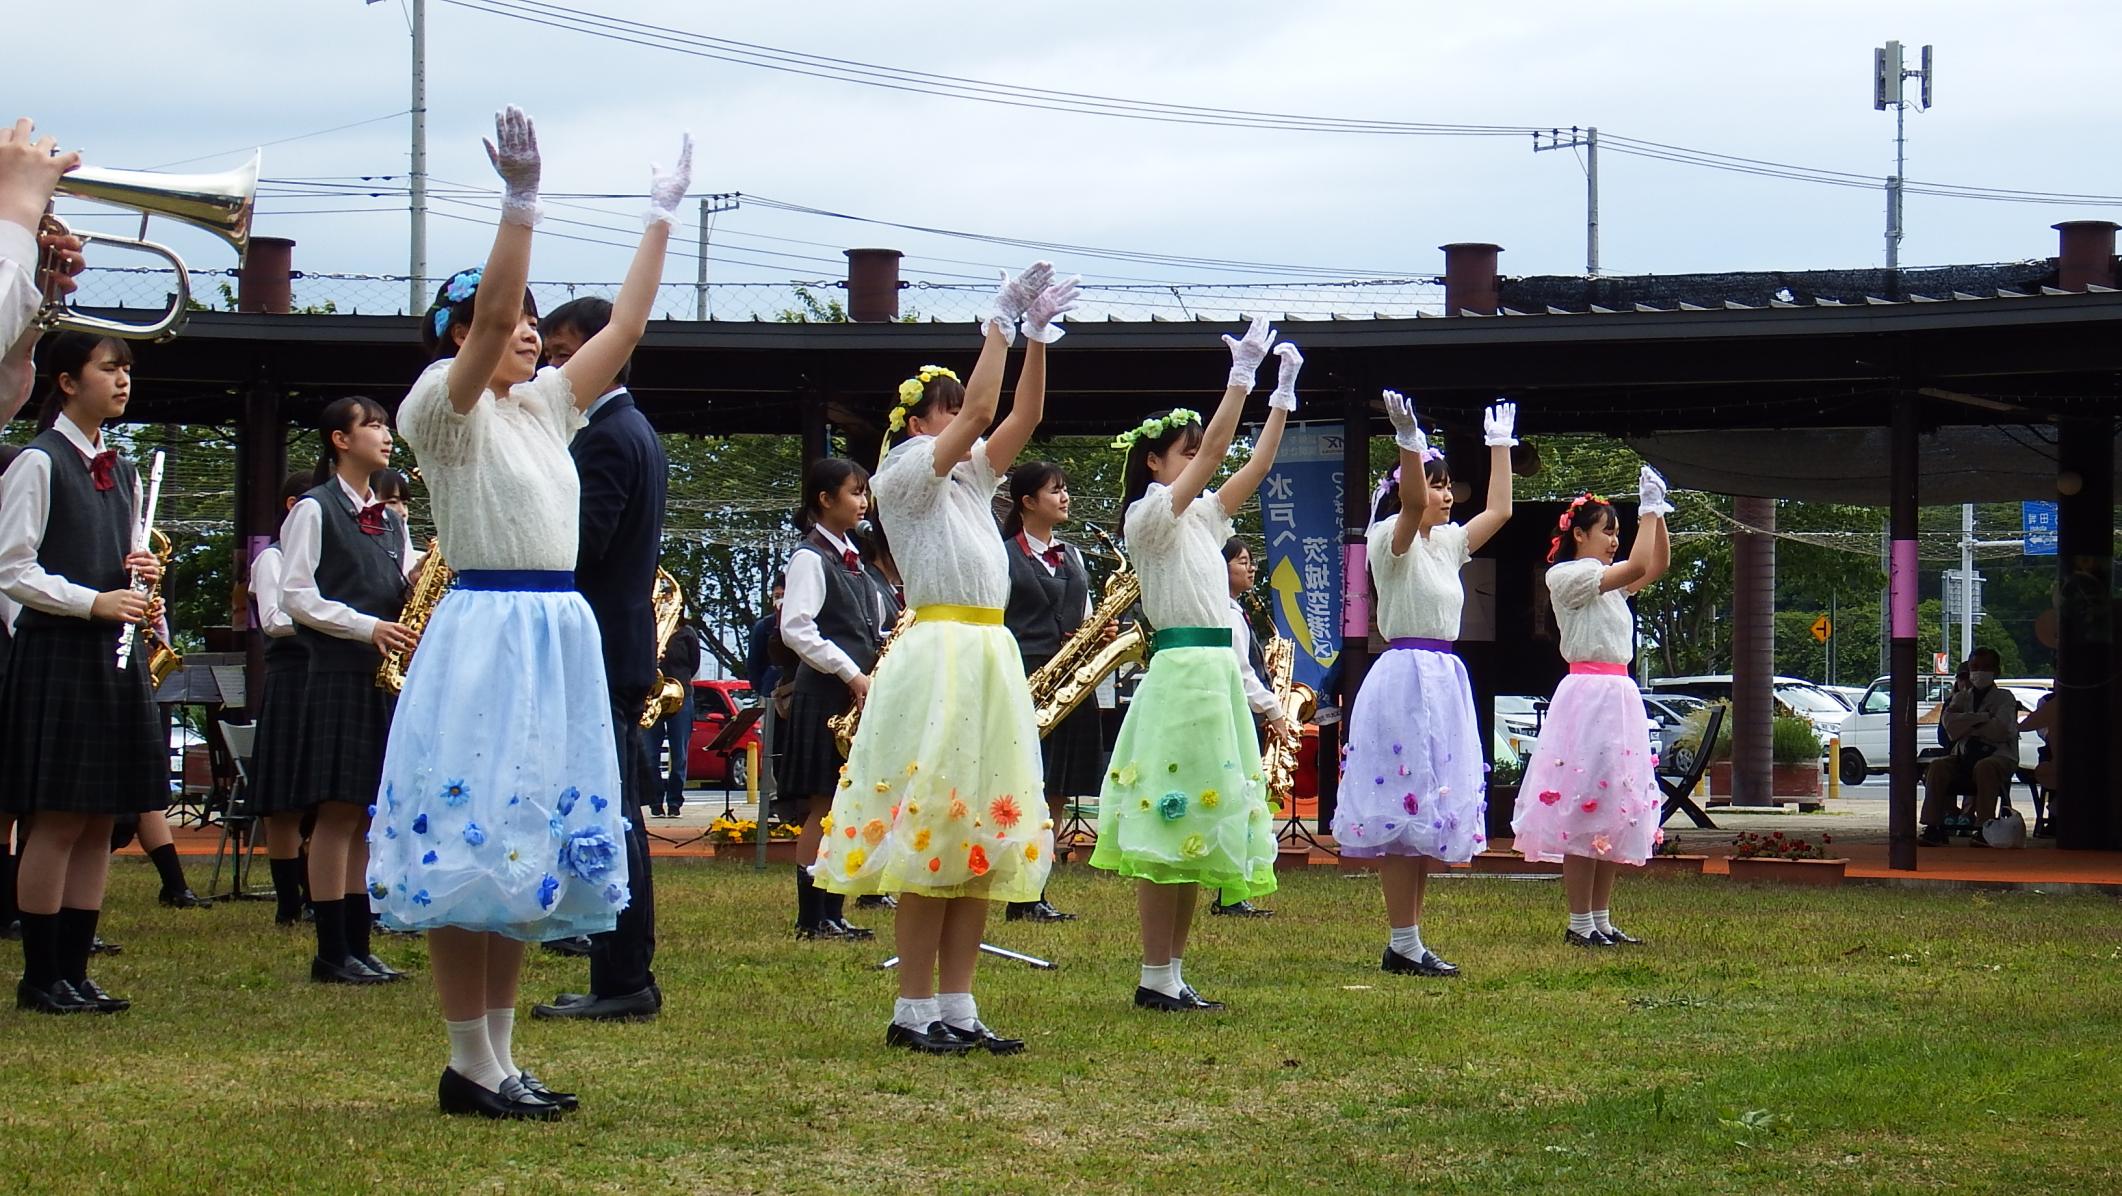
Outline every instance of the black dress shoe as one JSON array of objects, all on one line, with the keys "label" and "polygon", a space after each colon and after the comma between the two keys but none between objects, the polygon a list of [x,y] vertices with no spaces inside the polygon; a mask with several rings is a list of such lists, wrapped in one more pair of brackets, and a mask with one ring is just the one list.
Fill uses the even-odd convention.
[{"label": "black dress shoe", "polygon": [[543,1019],[566,1019],[600,1021],[632,1021],[653,1019],[660,1011],[660,995],[652,988],[645,988],[636,992],[614,996],[592,996],[589,1000],[563,1005],[535,1005],[532,1010],[532,1017]]},{"label": "black dress shoe", "polygon": [[848,937],[847,933],[841,928],[841,924],[827,919],[822,919],[808,926],[800,925],[795,929],[795,937],[801,940],[840,940]]},{"label": "black dress shoe", "polygon": [[385,982],[392,982],[404,979],[406,974],[386,963],[373,953],[359,957],[359,961],[371,971],[382,977]]},{"label": "black dress shoe", "polygon": [[965,1029],[946,1023],[940,1023],[948,1034],[977,1047],[983,1047],[991,1053],[1000,1055],[1018,1053],[1024,1051],[1025,1043],[1022,1039],[999,1036],[984,1024],[976,1021],[973,1028]]},{"label": "black dress shoe", "polygon": [[1564,941],[1566,945],[1590,949],[1607,949],[1617,945],[1595,929],[1587,934],[1580,934],[1573,930],[1566,930]]},{"label": "black dress shoe", "polygon": [[451,1069],[446,1068],[438,1086],[438,1104],[445,1115],[473,1115],[496,1120],[557,1120],[563,1111],[558,1105],[539,1100],[512,1100],[496,1092],[487,1090]]},{"label": "black dress shoe", "polygon": [[88,1012],[108,1014],[122,1012],[129,1009],[132,1004],[131,1000],[113,996],[105,991],[93,979],[84,979],[81,983],[73,985],[78,996],[89,1005]]},{"label": "black dress shoe", "polygon": [[1173,996],[1151,988],[1138,986],[1134,996],[1134,1004],[1139,1008],[1162,1012],[1206,1012],[1219,1011],[1225,1008],[1224,1003],[1204,1000],[1190,986],[1183,988],[1179,995]]},{"label": "black dress shoe", "polygon": [[386,978],[373,971],[362,961],[351,957],[336,963],[317,957],[313,957],[310,975],[313,982],[346,985],[374,985],[387,982]]},{"label": "black dress shoe", "polygon": [[584,935],[547,941],[542,944],[544,949],[551,953],[572,957],[588,957],[592,952],[593,946],[589,938]]},{"label": "black dress shoe", "polygon": [[90,950],[92,955],[99,954],[117,955],[122,953],[124,949],[120,944],[109,942],[98,935],[93,937]]},{"label": "black dress shoe", "polygon": [[85,999],[65,980],[57,980],[45,988],[34,987],[26,980],[18,981],[17,994],[17,1010],[50,1014],[68,1014],[89,1012],[94,1009],[93,1004]]},{"label": "black dress shoe", "polygon": [[1077,920],[1077,915],[1061,911],[1046,900],[1042,898],[1035,906],[1032,917],[1033,921],[1057,922]]},{"label": "black dress shoe", "polygon": [[926,1030],[915,1030],[894,1022],[888,1026],[884,1042],[889,1046],[901,1047],[917,1053],[940,1055],[959,1055],[970,1051],[975,1044],[972,1040],[959,1037],[940,1021],[930,1023]]},{"label": "black dress shoe", "polygon": [[563,1006],[581,1003],[593,999],[593,994],[581,993],[561,992],[551,1002],[546,1003],[553,1006]]},{"label": "black dress shoe", "polygon": [[22,933],[20,920],[12,920],[0,926],[0,939],[12,941],[19,941]]},{"label": "black dress shoe", "polygon": [[887,894],[873,894],[856,897],[855,907],[859,909],[897,909],[897,902],[894,896]]},{"label": "black dress shoe", "polygon": [[1044,900],[1034,902],[1010,903],[1006,909],[1006,920],[1011,921],[1029,920],[1034,922],[1047,923],[1076,920],[1076,915],[1060,911]]},{"label": "black dress shoe", "polygon": [[159,900],[162,905],[178,909],[202,909],[211,908],[213,904],[211,899],[198,897],[191,889],[187,888],[173,893],[166,890],[159,894]]},{"label": "black dress shoe", "polygon": [[870,929],[851,925],[844,919],[830,919],[838,932],[838,937],[853,941],[863,941],[875,939],[875,932]]},{"label": "black dress shoe", "polygon": [[1601,932],[1602,936],[1609,940],[1610,944],[1616,946],[1637,946],[1644,945],[1644,940],[1628,934],[1617,927],[1611,926],[1606,930]]},{"label": "black dress shoe", "polygon": [[1211,905],[1211,913],[1215,915],[1264,918],[1273,916],[1273,911],[1253,906],[1247,899],[1234,903],[1226,904],[1218,902]]},{"label": "black dress shoe", "polygon": [[564,1111],[575,1111],[579,1106],[579,1099],[576,1093],[553,1091],[531,1073],[525,1071],[518,1074],[515,1078],[529,1094],[559,1107]]},{"label": "black dress shoe", "polygon": [[1411,958],[1396,952],[1389,945],[1381,961],[1381,970],[1392,974],[1407,974],[1441,978],[1457,976],[1461,970],[1425,948],[1419,957]]}]

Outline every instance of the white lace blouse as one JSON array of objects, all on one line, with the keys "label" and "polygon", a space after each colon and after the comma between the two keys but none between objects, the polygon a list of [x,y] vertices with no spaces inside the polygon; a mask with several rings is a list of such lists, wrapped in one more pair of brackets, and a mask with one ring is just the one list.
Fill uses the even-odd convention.
[{"label": "white lace blouse", "polygon": [[1367,533],[1369,566],[1376,587],[1379,631],[1389,639],[1416,638],[1455,640],[1459,634],[1464,598],[1460,570],[1471,559],[1464,525],[1446,522],[1431,529],[1427,535],[1417,534],[1404,555],[1394,555],[1391,547],[1399,514],[1374,523]]},{"label": "white lace blouse", "polygon": [[975,441],[970,456],[941,477],[934,472],[934,437],[919,436],[893,447],[870,484],[904,585],[906,603],[911,609],[938,603],[1003,609],[1009,594],[1008,562],[991,505],[999,480],[988,459],[985,439]]},{"label": "white lace blouse", "polygon": [[1203,489],[1182,512],[1174,512],[1170,486],[1152,482],[1145,494],[1128,508],[1123,524],[1127,547],[1140,580],[1144,615],[1155,629],[1229,626],[1229,572],[1221,553],[1233,526],[1214,491]]},{"label": "white lace blouse", "polygon": [[447,378],[452,358],[430,364],[399,408],[398,426],[421,465],[444,558],[453,569],[573,570],[578,556],[579,480],[566,445],[585,421],[560,370],[547,367],[501,396],[487,390],[468,414],[458,415],[448,401]]},{"label": "white lace blouse", "polygon": [[1632,659],[1634,622],[1624,589],[1599,590],[1600,579],[1607,566],[1594,558],[1581,558],[1551,566],[1545,574],[1552,606],[1559,626],[1561,655],[1570,663],[1591,662],[1626,664]]}]

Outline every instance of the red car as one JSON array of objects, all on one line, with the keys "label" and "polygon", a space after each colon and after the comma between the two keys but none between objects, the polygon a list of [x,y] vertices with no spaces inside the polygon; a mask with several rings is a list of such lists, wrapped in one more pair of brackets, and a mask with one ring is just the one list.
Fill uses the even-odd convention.
[{"label": "red car", "polygon": [[747,681],[733,679],[713,679],[693,681],[694,720],[687,762],[688,783],[744,788],[746,784],[746,746],[760,743],[756,722],[729,752],[709,751],[708,747],[740,710],[753,704],[753,695]]}]

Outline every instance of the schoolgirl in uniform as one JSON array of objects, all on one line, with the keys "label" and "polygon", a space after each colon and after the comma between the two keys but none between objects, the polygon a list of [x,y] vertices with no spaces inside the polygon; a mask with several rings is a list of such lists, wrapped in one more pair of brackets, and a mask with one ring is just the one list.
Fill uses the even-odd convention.
[{"label": "schoolgirl in uniform", "polygon": [[1378,602],[1378,624],[1391,646],[1371,667],[1354,702],[1333,831],[1343,857],[1378,861],[1390,934],[1380,967],[1388,973],[1451,977],[1460,971],[1424,945],[1419,927],[1430,860],[1447,865],[1469,861],[1484,843],[1486,770],[1468,674],[1453,650],[1465,601],[1460,569],[1509,519],[1512,507],[1511,455],[1515,405],[1499,402],[1485,416],[1485,440],[1491,455],[1489,489],[1484,510],[1462,525],[1452,522],[1452,481],[1444,455],[1429,446],[1407,398],[1386,390],[1384,403],[1394,426],[1400,461],[1380,484],[1367,537],[1369,565]]},{"label": "schoolgirl in uniform", "polygon": [[[304,800],[301,739],[309,651],[284,603],[285,559],[277,529],[272,541],[251,563],[249,587],[253,619],[265,638],[266,673],[260,696],[247,782],[252,809],[265,820],[268,861],[276,896],[275,924],[289,927],[299,922],[307,895],[306,870],[302,856],[303,824],[311,808]],[[289,473],[282,490],[284,511],[290,512],[314,486],[313,471]]]},{"label": "schoolgirl in uniform", "polygon": [[[1004,624],[1010,566],[992,514],[997,484],[1036,428],[1043,413],[1046,345],[1062,334],[1054,319],[1074,304],[1074,283],[1051,284],[1051,267],[1041,262],[1000,286],[983,329],[982,351],[966,384],[941,367],[926,367],[900,385],[887,430],[910,434],[885,457],[873,483],[914,615],[871,690],[812,870],[819,885],[838,894],[897,893],[898,994],[885,1042],[920,1053],[952,1054],[978,1048],[1002,1055],[1023,1050],[1024,1041],[996,1034],[981,1021],[971,989],[990,900],[1036,901],[1052,864],[1052,820],[1045,817],[1036,728],[1020,652]],[[1020,321],[1030,343],[1009,416],[983,438],[997,410],[1006,358]]]},{"label": "schoolgirl in uniform", "polygon": [[296,502],[283,523],[281,602],[308,656],[300,703],[298,783],[275,807],[275,811],[315,810],[307,870],[318,942],[310,977],[321,983],[371,984],[395,981],[402,976],[370,950],[371,910],[366,888],[368,810],[379,787],[394,702],[375,681],[384,653],[411,645],[414,635],[398,621],[414,560],[408,528],[369,489],[369,478],[388,461],[393,446],[386,409],[371,399],[347,396],[327,406],[320,420],[320,459],[311,488]]},{"label": "schoolgirl in uniform", "polygon": [[121,627],[150,617],[144,585],[160,578],[159,560],[132,547],[142,498],[137,471],[104,437],[102,424],[123,414],[129,401],[132,352],[126,341],[66,332],[47,341],[43,360],[50,379],[39,433],[9,468],[0,486],[0,589],[21,606],[0,699],[0,798],[15,815],[34,815],[18,864],[17,897],[22,925],[24,972],[16,991],[18,1007],[45,1013],[118,1012],[130,1003],[107,993],[85,974],[103,902],[114,818],[163,808],[169,799],[167,747],[147,674],[146,637],[136,635],[125,668],[117,664]]},{"label": "schoolgirl in uniform", "polygon": [[1521,785],[1512,823],[1515,848],[1529,860],[1561,863],[1570,916],[1565,943],[1584,948],[1609,948],[1642,942],[1611,923],[1610,896],[1620,865],[1643,866],[1660,836],[1661,793],[1656,783],[1641,694],[1628,670],[1633,655],[1634,619],[1626,598],[1663,576],[1669,564],[1666,488],[1663,478],[1644,465],[1639,484],[1639,529],[1628,559],[1616,562],[1620,527],[1611,504],[1589,493],[1572,500],[1554,530],[1545,578],[1560,634],[1560,651],[1571,667],[1550,703]]},{"label": "schoolgirl in uniform", "polygon": [[[1276,844],[1267,806],[1259,743],[1242,684],[1229,621],[1229,572],[1221,550],[1232,534],[1232,518],[1258,487],[1273,463],[1288,413],[1296,407],[1295,385],[1303,359],[1293,344],[1276,345],[1267,319],[1256,318],[1242,341],[1224,336],[1234,361],[1222,400],[1205,428],[1190,410],[1158,414],[1114,442],[1127,451],[1123,531],[1141,582],[1144,618],[1154,630],[1152,659],[1123,722],[1101,790],[1099,836],[1090,863],[1136,879],[1143,955],[1135,1005],[1156,1011],[1210,1011],[1224,1007],[1199,995],[1183,978],[1182,964],[1199,886],[1207,885],[1233,903],[1273,891]],[[1269,414],[1249,459],[1218,491],[1207,488],[1229,448],[1257,368],[1271,350],[1281,359]]]},{"label": "schoolgirl in uniform", "polygon": [[816,888],[809,869],[841,775],[842,759],[828,721],[866,697],[877,656],[901,609],[891,582],[857,546],[855,531],[870,509],[869,474],[858,463],[841,457],[815,461],[805,473],[803,504],[796,519],[806,534],[786,566],[786,591],[779,611],[781,640],[797,659],[787,715],[777,731],[783,744],[776,780],[774,811],[784,822],[799,823],[796,934],[805,939],[870,939],[875,932],[846,923],[843,896]]}]

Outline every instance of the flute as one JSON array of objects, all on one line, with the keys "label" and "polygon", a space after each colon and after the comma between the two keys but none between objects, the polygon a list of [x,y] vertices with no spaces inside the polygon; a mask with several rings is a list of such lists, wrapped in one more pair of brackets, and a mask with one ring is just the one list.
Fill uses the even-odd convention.
[{"label": "flute", "polygon": [[[152,456],[149,481],[145,500],[133,531],[132,551],[136,553],[147,550],[163,477],[165,453],[158,449]],[[128,669],[138,624],[129,622],[122,627],[116,649],[115,665],[120,670]],[[131,587],[134,593],[146,593],[150,588],[136,573],[132,575]]]}]

